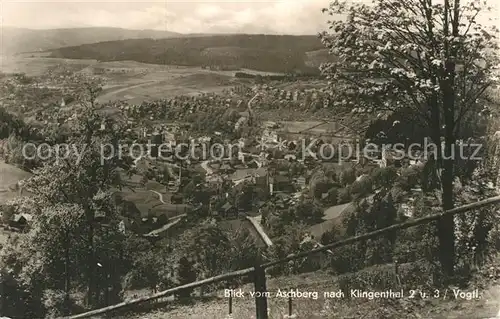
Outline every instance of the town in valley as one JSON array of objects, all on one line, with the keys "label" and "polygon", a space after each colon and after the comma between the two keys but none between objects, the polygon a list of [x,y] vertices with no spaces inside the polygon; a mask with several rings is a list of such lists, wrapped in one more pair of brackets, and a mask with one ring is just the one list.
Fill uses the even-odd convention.
[{"label": "town in valley", "polygon": [[196,318],[289,318],[500,318],[500,197],[500,117],[498,3],[460,0],[288,1],[223,2],[1,2],[0,65],[0,317],[14,319],[110,317],[129,319]]}]

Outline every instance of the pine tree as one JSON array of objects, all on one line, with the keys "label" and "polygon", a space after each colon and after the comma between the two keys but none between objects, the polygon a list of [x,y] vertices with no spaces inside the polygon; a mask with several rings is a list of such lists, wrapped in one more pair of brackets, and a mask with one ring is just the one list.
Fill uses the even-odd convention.
[{"label": "pine tree", "polygon": [[[178,270],[177,276],[179,285],[184,285],[195,281],[197,276],[196,277],[196,272],[194,269],[194,265],[192,261],[186,257],[182,257],[179,261]],[[193,292],[193,288],[187,288],[189,289],[184,289],[177,293],[176,296],[178,299],[185,300],[189,298]]]}]

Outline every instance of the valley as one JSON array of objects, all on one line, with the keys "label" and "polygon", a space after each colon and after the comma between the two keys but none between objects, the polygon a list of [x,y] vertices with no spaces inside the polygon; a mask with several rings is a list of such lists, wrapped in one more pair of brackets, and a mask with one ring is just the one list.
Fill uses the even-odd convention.
[{"label": "valley", "polygon": [[[324,11],[332,20],[322,27],[310,11],[319,3],[190,3],[191,8],[176,4],[119,3],[94,6],[84,3],[46,4],[51,10],[38,7],[40,22],[26,20],[30,15],[3,16],[7,21],[40,25],[34,29],[2,26],[0,74],[0,315],[10,319],[39,318],[123,318],[128,319],[201,318],[275,319],[279,318],[454,319],[499,318],[500,236],[498,205],[500,201],[500,93],[494,65],[500,65],[493,34],[475,20],[478,6],[447,0],[444,7],[424,1],[374,1],[371,5],[333,2]],[[113,27],[87,26],[82,12]],[[304,291],[302,296],[273,295],[277,291]],[[373,297],[374,292],[403,292],[393,297]],[[14,3],[5,7],[36,8],[34,3]],[[140,26],[141,30],[121,28],[119,23]],[[470,22],[474,35],[458,27]],[[55,25],[75,27],[47,28],[48,20]],[[228,294],[243,290],[245,297]],[[166,31],[172,26],[185,32]],[[273,15],[280,22],[267,21]]]}]

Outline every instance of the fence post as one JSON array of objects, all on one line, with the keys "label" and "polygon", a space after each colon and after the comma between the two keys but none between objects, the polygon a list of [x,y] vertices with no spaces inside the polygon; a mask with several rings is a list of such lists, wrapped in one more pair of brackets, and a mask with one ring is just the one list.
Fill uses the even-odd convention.
[{"label": "fence post", "polygon": [[397,283],[401,289],[401,281],[399,275],[399,266],[398,261],[396,258],[394,261],[395,271],[395,275]]},{"label": "fence post", "polygon": [[254,278],[254,285],[256,308],[256,319],[268,319],[267,304],[267,297],[266,278],[265,269],[259,265],[255,267]]},{"label": "fence post", "polygon": [[230,294],[229,299],[229,314],[231,317],[232,313],[232,294]]},{"label": "fence post", "polygon": [[288,314],[289,318],[291,318],[293,314],[292,303],[292,298],[291,294],[289,294],[288,303]]},{"label": "fence post", "polygon": [[5,302],[4,304],[5,298],[5,292],[4,285],[5,281],[1,273],[0,274],[0,315],[4,315],[4,308]]}]

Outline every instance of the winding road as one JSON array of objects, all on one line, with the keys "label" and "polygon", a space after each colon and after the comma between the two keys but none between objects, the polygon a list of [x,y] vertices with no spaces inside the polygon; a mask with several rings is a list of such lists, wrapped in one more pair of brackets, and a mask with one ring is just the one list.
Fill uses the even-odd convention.
[{"label": "winding road", "polygon": [[271,247],[273,244],[271,240],[267,234],[266,233],[261,224],[262,215],[257,215],[259,216],[250,217],[252,216],[246,216],[246,219],[250,221],[250,222],[266,245],[267,247]]},{"label": "winding road", "polygon": [[183,217],[187,216],[187,214],[181,214],[171,219],[175,219],[173,221],[165,225],[146,234],[143,236],[150,237],[155,237],[162,233],[166,231],[181,221]]},{"label": "winding road", "polygon": [[164,195],[154,190],[150,190],[150,192],[152,192],[158,195],[159,196],[159,200],[164,204],[168,204],[164,201],[163,196]]},{"label": "winding road", "polygon": [[214,172],[212,168],[210,168],[209,163],[210,165],[210,161],[206,160],[208,161],[204,161],[201,163],[201,167],[205,170],[207,175],[212,175]]}]

